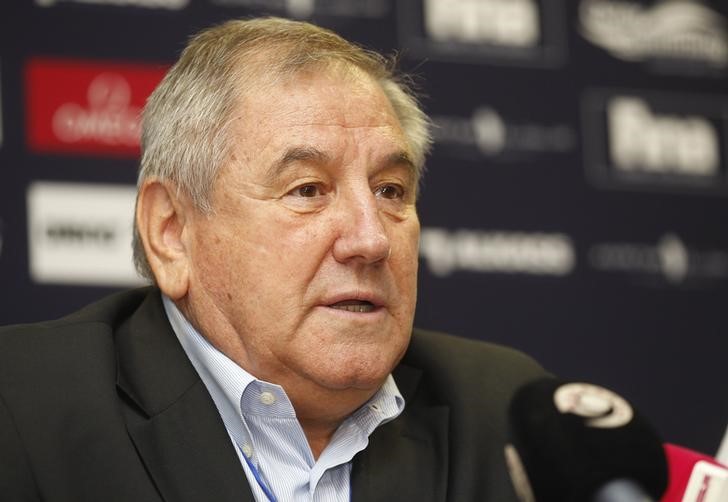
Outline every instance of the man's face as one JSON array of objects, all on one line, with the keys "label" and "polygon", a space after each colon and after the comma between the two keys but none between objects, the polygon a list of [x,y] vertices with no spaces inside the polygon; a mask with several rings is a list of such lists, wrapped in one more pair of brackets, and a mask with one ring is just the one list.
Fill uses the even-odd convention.
[{"label": "man's face", "polygon": [[300,75],[241,101],[233,123],[235,143],[232,160],[223,168],[213,190],[213,216],[195,215],[190,236],[192,255],[186,310],[206,337],[255,376],[275,382],[304,381],[329,390],[376,389],[400,359],[409,342],[415,307],[419,223],[415,207],[416,178],[407,142],[392,108],[378,85],[364,75],[336,72]]}]

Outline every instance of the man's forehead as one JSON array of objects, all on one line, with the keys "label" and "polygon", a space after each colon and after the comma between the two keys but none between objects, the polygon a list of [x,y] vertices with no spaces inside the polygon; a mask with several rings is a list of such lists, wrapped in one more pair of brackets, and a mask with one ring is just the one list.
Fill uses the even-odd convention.
[{"label": "man's forehead", "polygon": [[253,87],[247,89],[240,97],[232,114],[232,119],[239,140],[264,140],[269,143],[301,142],[295,135],[309,135],[314,130],[323,137],[327,135],[327,127],[337,127],[352,130],[353,135],[359,134],[355,129],[362,129],[361,135],[370,134],[366,129],[378,128],[374,133],[384,139],[407,146],[405,135],[398,117],[379,83],[367,75],[341,79],[327,72],[319,74],[302,73],[283,80],[277,80],[267,85],[260,81]]},{"label": "man's forehead", "polygon": [[331,66],[321,65],[303,68],[292,73],[265,72],[241,87],[234,113],[235,119],[245,121],[255,128],[261,121],[280,122],[281,126],[305,125],[308,121],[338,120],[338,125],[349,127],[373,126],[387,124],[402,127],[389,99],[379,81],[364,71],[352,65],[339,64]]}]

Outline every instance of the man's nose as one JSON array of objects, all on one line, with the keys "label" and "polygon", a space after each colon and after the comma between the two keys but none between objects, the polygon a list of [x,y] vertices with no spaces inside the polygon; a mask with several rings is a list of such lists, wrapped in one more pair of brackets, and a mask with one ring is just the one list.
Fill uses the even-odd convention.
[{"label": "man's nose", "polygon": [[343,263],[353,261],[364,263],[374,263],[385,260],[390,256],[390,240],[383,223],[383,216],[378,205],[377,199],[372,192],[367,190],[367,192],[345,197],[339,201],[340,205],[337,223],[338,227],[338,235],[333,246],[333,256],[339,262]]}]

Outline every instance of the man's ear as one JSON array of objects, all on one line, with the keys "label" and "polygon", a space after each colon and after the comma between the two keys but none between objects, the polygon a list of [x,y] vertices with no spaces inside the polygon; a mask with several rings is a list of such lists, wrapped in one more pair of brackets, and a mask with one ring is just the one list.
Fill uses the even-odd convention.
[{"label": "man's ear", "polygon": [[185,224],[191,223],[189,212],[193,209],[190,203],[178,196],[177,189],[170,183],[156,179],[149,179],[144,181],[139,190],[136,212],[136,224],[151,269],[161,291],[174,300],[182,298],[187,292],[189,287],[190,255],[186,240]]}]

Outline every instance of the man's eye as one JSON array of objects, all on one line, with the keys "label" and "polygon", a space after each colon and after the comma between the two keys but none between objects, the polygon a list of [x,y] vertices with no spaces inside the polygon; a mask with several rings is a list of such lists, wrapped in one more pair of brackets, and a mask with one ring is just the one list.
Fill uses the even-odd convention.
[{"label": "man's eye", "polygon": [[403,188],[397,185],[391,184],[387,184],[379,187],[375,190],[375,195],[379,196],[386,199],[394,199],[403,198],[404,194]]},{"label": "man's eye", "polygon": [[308,184],[295,188],[292,192],[292,194],[302,197],[309,198],[315,197],[321,194],[321,190],[317,185],[313,184]]}]

